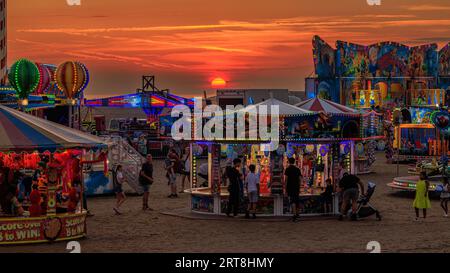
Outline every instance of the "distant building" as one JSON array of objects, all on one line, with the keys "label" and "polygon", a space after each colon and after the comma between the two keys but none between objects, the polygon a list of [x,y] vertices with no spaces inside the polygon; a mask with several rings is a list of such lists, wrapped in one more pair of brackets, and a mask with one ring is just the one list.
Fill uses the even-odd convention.
[{"label": "distant building", "polygon": [[0,85],[4,85],[6,84],[7,74],[7,5],[6,0],[0,0]]},{"label": "distant building", "polygon": [[272,97],[276,99],[287,103],[294,104],[299,103],[305,97],[304,92],[300,91],[290,91],[287,89],[218,89],[215,97],[211,97],[211,100],[224,109],[228,105],[246,105],[259,103],[268,99]]}]

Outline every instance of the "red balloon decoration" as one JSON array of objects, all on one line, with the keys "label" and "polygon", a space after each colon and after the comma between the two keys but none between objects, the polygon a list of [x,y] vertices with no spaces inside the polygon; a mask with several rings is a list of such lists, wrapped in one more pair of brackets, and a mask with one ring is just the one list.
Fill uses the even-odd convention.
[{"label": "red balloon decoration", "polygon": [[40,75],[39,82],[37,88],[35,89],[35,93],[38,94],[44,94],[48,89],[50,85],[52,79],[51,74],[48,68],[44,65],[39,63],[35,63],[38,68]]}]

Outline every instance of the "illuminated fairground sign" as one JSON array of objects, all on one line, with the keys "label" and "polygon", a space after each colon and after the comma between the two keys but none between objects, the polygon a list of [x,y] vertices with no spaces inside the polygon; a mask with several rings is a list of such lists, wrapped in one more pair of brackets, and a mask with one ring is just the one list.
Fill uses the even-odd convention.
[{"label": "illuminated fairground sign", "polygon": [[81,213],[79,214],[64,214],[57,217],[46,217],[24,218],[6,218],[0,219],[0,245],[19,244],[41,243],[79,239],[86,235],[86,213]]}]

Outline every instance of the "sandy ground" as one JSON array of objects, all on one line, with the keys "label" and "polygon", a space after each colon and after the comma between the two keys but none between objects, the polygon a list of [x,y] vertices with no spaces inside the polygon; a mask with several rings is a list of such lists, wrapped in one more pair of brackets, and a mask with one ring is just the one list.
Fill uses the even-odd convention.
[{"label": "sandy ground", "polygon": [[[380,153],[374,169],[375,173],[361,177],[365,182],[374,181],[379,185],[371,203],[382,212],[383,219],[380,223],[372,218],[354,222],[346,221],[340,222],[333,219],[309,219],[296,223],[281,220],[277,222],[260,220],[225,219],[217,220],[198,220],[164,215],[160,213],[179,209],[188,206],[188,194],[183,194],[178,200],[166,198],[168,190],[162,173],[156,173],[157,181],[151,191],[151,206],[156,210],[152,212],[141,212],[141,197],[129,197],[123,208],[124,215],[114,216],[112,209],[114,197],[89,198],[89,207],[96,215],[88,219],[88,237],[80,241],[83,252],[223,252],[227,253],[246,252],[367,252],[366,246],[369,241],[379,241],[382,252],[450,252],[450,218],[443,218],[438,200],[432,200],[432,208],[426,221],[413,222],[414,213],[411,207],[413,197],[409,194],[397,194],[385,185],[396,175],[396,166],[384,164],[384,154]],[[41,245],[0,247],[0,252],[66,252],[66,243],[42,244]],[[400,175],[406,175],[408,166],[404,165],[400,167]],[[155,162],[156,169],[161,169],[162,162]]]}]

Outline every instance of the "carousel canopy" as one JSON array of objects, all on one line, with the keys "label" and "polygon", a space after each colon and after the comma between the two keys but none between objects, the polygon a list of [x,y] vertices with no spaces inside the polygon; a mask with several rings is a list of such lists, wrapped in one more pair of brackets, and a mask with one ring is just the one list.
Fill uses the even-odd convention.
[{"label": "carousel canopy", "polygon": [[53,151],[57,149],[70,149],[81,148],[94,149],[103,148],[107,146],[102,139],[92,135],[52,122],[0,105],[0,151],[31,151],[35,150],[42,151]]},{"label": "carousel canopy", "polygon": [[[304,114],[312,113],[311,111],[303,109],[281,101],[274,98],[271,98],[267,100],[254,105],[246,106],[249,107],[253,107],[266,106],[270,114],[271,105],[278,105],[279,107],[279,114],[282,115],[288,116]],[[240,111],[244,111],[247,109],[245,108]]]},{"label": "carousel canopy", "polygon": [[331,101],[318,98],[313,98],[302,102],[298,104],[296,104],[296,106],[302,109],[317,112],[322,112],[336,114],[356,114],[357,112],[353,109],[342,105]]}]

